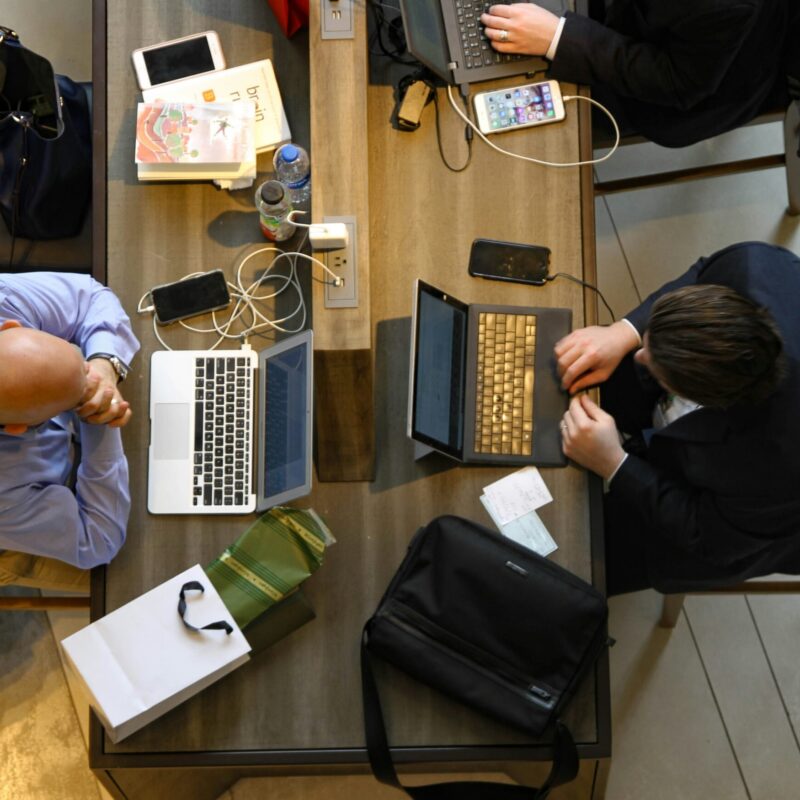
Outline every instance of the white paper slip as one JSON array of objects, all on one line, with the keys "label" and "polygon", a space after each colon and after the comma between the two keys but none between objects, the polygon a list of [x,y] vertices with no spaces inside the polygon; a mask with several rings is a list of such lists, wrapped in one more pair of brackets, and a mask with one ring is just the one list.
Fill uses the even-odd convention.
[{"label": "white paper slip", "polygon": [[489,515],[495,523],[502,535],[532,550],[542,556],[546,556],[557,549],[557,545],[536,512],[531,511],[505,525],[499,524],[490,500],[486,495],[482,495],[480,499]]},{"label": "white paper slip", "polygon": [[536,467],[528,466],[509,475],[485,487],[484,492],[490,500],[498,520],[498,525],[504,525],[552,501],[552,497]]}]

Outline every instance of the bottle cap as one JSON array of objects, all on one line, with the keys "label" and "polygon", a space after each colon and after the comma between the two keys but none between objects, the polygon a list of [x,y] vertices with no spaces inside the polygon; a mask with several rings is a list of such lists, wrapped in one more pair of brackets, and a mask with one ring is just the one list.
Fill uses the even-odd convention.
[{"label": "bottle cap", "polygon": [[261,185],[260,194],[263,201],[268,204],[275,204],[281,201],[285,194],[283,186],[279,181],[274,180],[270,180]]},{"label": "bottle cap", "polygon": [[280,155],[281,159],[288,163],[295,161],[299,156],[299,151],[297,147],[292,144],[286,144],[280,150]]}]

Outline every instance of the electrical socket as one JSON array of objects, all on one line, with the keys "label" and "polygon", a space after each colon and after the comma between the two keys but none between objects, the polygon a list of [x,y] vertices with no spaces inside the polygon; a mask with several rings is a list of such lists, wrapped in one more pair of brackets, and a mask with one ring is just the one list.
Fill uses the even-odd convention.
[{"label": "electrical socket", "polygon": [[321,0],[321,39],[354,39],[354,31],[353,0]]},{"label": "electrical socket", "polygon": [[[356,216],[324,216],[322,222],[327,223],[340,222],[345,224],[348,230],[348,242],[345,248],[323,252],[324,262],[329,269],[344,281],[342,286],[334,286],[330,283],[326,283],[324,290],[324,303],[326,308],[352,308],[358,306],[358,294],[356,248]],[[326,274],[326,280],[332,281],[331,276]]]}]

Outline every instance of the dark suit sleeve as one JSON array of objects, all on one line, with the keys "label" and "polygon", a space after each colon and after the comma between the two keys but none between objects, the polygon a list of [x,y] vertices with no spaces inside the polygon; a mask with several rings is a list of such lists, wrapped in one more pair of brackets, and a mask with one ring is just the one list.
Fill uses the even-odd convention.
[{"label": "dark suit sleeve", "polygon": [[748,34],[757,11],[752,0],[743,0],[718,7],[700,9],[694,12],[685,7],[664,25],[660,36],[654,33],[650,42],[625,35],[591,19],[568,12],[551,70],[553,78],[589,85],[602,84],[610,87],[621,96],[677,109],[690,109],[715,92]]},{"label": "dark suit sleeve", "polygon": [[[634,455],[629,455],[611,482],[610,492],[631,511],[631,517],[641,521],[641,535],[662,540],[665,544],[710,563],[721,566],[728,565],[762,550],[768,537],[762,539],[758,531],[766,525],[760,517],[762,505],[753,506],[747,498],[725,498],[708,490],[691,486],[687,483],[669,476],[661,469]],[[657,554],[660,550],[657,541],[649,541],[648,546]]]}]

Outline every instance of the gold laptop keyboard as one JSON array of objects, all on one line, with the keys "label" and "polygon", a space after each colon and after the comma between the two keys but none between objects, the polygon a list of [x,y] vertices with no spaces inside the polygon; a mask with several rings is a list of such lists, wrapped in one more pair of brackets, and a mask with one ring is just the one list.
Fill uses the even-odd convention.
[{"label": "gold laptop keyboard", "polygon": [[479,316],[475,451],[481,453],[523,455],[531,455],[533,434],[534,366],[536,328],[536,315],[481,312]]}]

